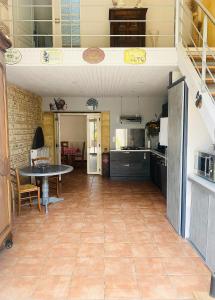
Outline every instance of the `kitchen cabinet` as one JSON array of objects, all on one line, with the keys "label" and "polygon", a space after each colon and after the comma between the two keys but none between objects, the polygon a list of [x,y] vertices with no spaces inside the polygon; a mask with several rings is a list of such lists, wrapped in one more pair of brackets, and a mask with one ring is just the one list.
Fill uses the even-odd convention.
[{"label": "kitchen cabinet", "polygon": [[208,220],[208,227],[207,242],[206,261],[208,265],[213,272],[215,272],[215,195],[211,193],[210,192],[209,201]]},{"label": "kitchen cabinet", "polygon": [[150,158],[150,173],[152,182],[155,183],[156,181],[156,162],[157,156],[155,154],[151,153]]},{"label": "kitchen cabinet", "polygon": [[110,154],[110,175],[112,178],[116,177],[125,178],[129,179],[130,178],[144,179],[145,180],[150,179],[150,154],[149,152],[139,151],[122,151],[118,150],[120,151],[111,151]]},{"label": "kitchen cabinet", "polygon": [[159,187],[160,191],[162,189],[161,184],[161,159],[163,159],[157,156],[156,159],[155,164],[156,162],[155,169],[155,184]]},{"label": "kitchen cabinet", "polygon": [[189,239],[204,259],[209,268],[214,272],[215,270],[215,235],[215,193],[214,193],[198,183],[192,181],[191,188],[191,207],[190,230]]},{"label": "kitchen cabinet", "polygon": [[205,260],[206,256],[207,234],[207,232],[208,212],[209,202],[209,194],[206,189],[197,184],[193,183],[192,185],[191,204],[191,210],[190,231],[190,241],[192,242],[203,257]]},{"label": "kitchen cabinet", "polygon": [[168,117],[168,103],[166,103],[162,105],[162,118],[164,118]]},{"label": "kitchen cabinet", "polygon": [[165,198],[166,200],[167,194],[167,166],[165,165],[165,161],[162,161],[161,166],[161,191],[163,195]]},{"label": "kitchen cabinet", "polygon": [[150,173],[152,182],[160,189],[165,198],[166,198],[167,190],[167,167],[165,164],[165,159],[161,157],[154,153],[151,153],[150,158]]}]

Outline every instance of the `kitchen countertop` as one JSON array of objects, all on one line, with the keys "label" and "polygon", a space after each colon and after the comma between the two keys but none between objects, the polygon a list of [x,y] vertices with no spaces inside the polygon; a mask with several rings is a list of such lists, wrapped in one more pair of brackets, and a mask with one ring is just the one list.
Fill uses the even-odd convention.
[{"label": "kitchen countertop", "polygon": [[150,152],[153,153],[162,158],[167,159],[167,157],[165,156],[166,155],[158,151],[151,149],[150,148]]},{"label": "kitchen countertop", "polygon": [[112,152],[149,152],[153,153],[162,158],[166,159],[165,154],[162,153],[158,151],[151,149],[146,149],[130,150],[123,150],[117,149],[119,150],[109,150]]},{"label": "kitchen countertop", "polygon": [[199,184],[200,185],[201,185],[210,191],[214,193],[215,193],[215,183],[207,180],[199,176],[194,174],[190,174],[188,177],[189,180]]},{"label": "kitchen countertop", "polygon": [[112,152],[150,152],[151,149],[143,149],[129,150],[130,149],[126,150],[117,149],[115,150],[109,150]]}]

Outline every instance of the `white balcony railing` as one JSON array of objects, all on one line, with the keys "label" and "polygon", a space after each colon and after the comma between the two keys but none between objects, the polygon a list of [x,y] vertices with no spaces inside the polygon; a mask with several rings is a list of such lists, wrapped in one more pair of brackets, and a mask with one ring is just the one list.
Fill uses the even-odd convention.
[{"label": "white balcony railing", "polygon": [[[146,18],[142,20],[121,20],[117,21],[119,26],[128,22],[131,24],[144,23],[146,28],[145,31],[137,34],[133,33],[111,34],[109,16],[109,9],[113,7],[112,0],[93,0],[95,1],[85,0],[13,0],[11,4],[9,2],[9,18],[4,20],[7,23],[12,23],[10,37],[13,43],[14,47],[104,47],[110,47],[110,43],[111,37],[126,38],[145,38],[144,46],[151,47],[175,47],[175,0],[141,0],[138,7],[147,8]],[[124,0],[125,7],[135,7],[137,0]]]}]

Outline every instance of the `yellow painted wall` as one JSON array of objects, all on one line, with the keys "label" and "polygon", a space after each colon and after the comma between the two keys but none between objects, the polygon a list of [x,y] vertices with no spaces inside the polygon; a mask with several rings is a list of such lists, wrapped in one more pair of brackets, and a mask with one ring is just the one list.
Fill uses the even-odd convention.
[{"label": "yellow painted wall", "polygon": [[101,136],[102,152],[106,152],[110,150],[110,113],[108,112],[102,112],[101,115]]},{"label": "yellow painted wall", "polygon": [[45,146],[49,147],[50,162],[53,163],[55,162],[55,136],[54,117],[54,113],[50,112],[44,112],[43,115],[42,122],[43,120],[43,129],[45,141]]},{"label": "yellow painted wall", "polygon": [[[210,22],[209,21],[208,32],[208,45],[211,47],[215,47],[215,25],[214,25]],[[211,13],[215,18],[215,0],[202,0],[202,2]]]}]

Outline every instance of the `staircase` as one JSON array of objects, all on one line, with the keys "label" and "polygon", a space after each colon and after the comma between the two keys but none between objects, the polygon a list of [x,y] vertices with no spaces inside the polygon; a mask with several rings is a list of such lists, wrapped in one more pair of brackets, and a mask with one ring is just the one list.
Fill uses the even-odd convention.
[{"label": "staircase", "polygon": [[[215,101],[215,57],[211,55],[207,55],[206,60],[207,64],[206,77],[205,81],[207,88],[209,92],[212,96]],[[202,59],[201,55],[195,54],[190,57],[190,58],[193,63],[196,70],[202,79]]]},{"label": "staircase", "polygon": [[[215,48],[209,47],[209,34],[211,34],[211,30],[215,30],[215,18],[203,4],[200,0],[193,0],[194,6],[192,7],[187,4],[186,1],[178,0],[178,15],[179,19],[178,24],[178,42],[177,46],[178,56],[178,66],[183,76],[186,76],[186,80],[188,83],[190,93],[190,97],[194,102],[206,126],[212,141],[215,143]],[[208,28],[210,31],[208,34]],[[197,14],[198,18],[195,17]]]}]

